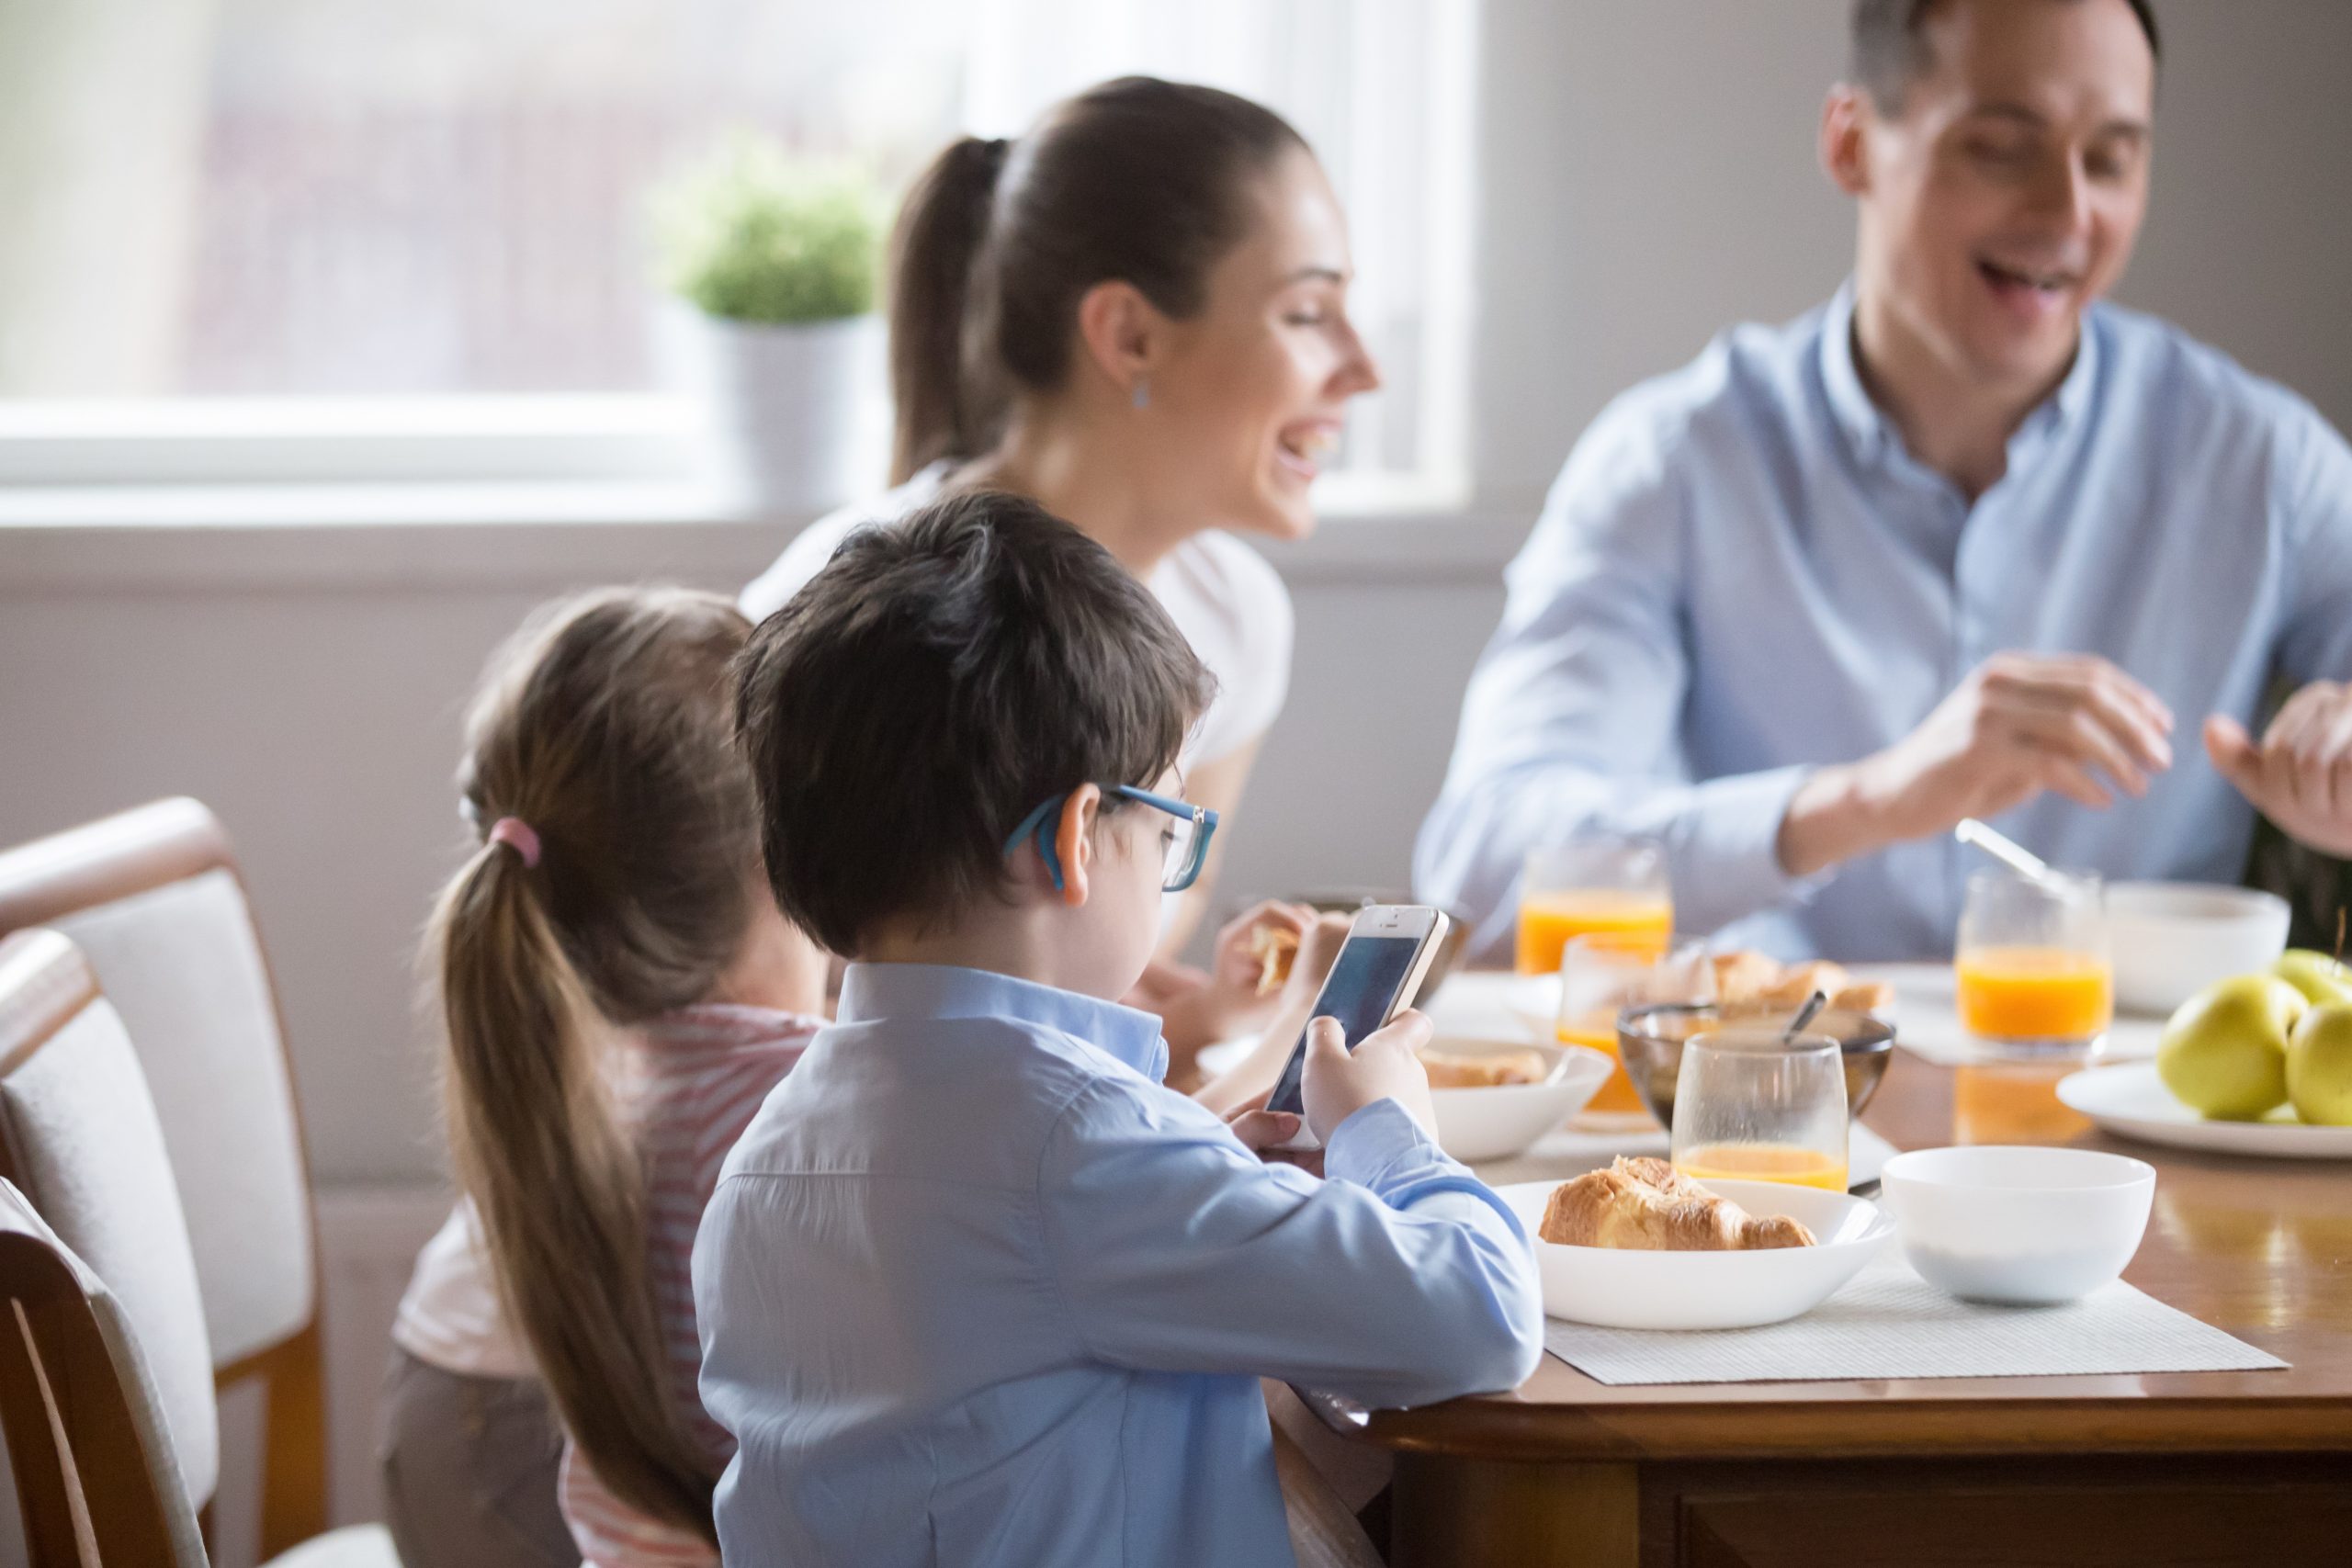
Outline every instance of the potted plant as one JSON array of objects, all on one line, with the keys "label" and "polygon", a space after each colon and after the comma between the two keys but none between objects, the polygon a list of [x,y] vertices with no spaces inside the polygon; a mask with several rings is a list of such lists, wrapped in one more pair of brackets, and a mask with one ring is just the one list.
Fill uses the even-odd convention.
[{"label": "potted plant", "polygon": [[882,206],[873,184],[836,165],[797,162],[772,141],[741,136],[680,174],[657,193],[653,216],[662,281],[675,303],[668,312],[666,354],[676,378],[706,403],[711,456],[720,480],[743,504],[763,512],[806,512],[839,503],[881,474],[868,416],[879,408],[883,334],[875,310]]}]

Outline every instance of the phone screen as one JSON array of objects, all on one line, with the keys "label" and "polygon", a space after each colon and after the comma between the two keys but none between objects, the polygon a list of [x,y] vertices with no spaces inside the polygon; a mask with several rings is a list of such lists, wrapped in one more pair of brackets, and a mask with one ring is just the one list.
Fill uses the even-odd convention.
[{"label": "phone screen", "polygon": [[[1382,1025],[1411,970],[1422,940],[1418,937],[1381,937],[1351,936],[1345,942],[1317,996],[1311,1018],[1329,1016],[1339,1021],[1351,1051]],[[1268,1102],[1270,1110],[1301,1113],[1306,1037],[1302,1033]]]}]

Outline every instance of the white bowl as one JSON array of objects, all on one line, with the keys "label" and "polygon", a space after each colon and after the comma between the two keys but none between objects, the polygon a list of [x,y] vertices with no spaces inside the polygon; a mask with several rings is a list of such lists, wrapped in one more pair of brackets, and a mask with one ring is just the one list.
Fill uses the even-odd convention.
[{"label": "white bowl", "polygon": [[1535,1251],[1547,1315],[1607,1326],[1649,1329],[1703,1330],[1758,1326],[1795,1317],[1827,1300],[1866,1265],[1894,1232],[1874,1203],[1842,1193],[1769,1182],[1710,1180],[1705,1187],[1757,1216],[1787,1215],[1805,1224],[1819,1240],[1815,1247],[1727,1252],[1659,1251],[1561,1246],[1536,1240],[1536,1230],[1556,1180],[1515,1184],[1497,1190],[1524,1224]]},{"label": "white bowl", "polygon": [[2150,1212],[2156,1177],[2153,1167],[2127,1156],[2080,1149],[1986,1145],[1915,1151],[1895,1156],[1882,1169],[1883,1197],[1912,1267],[1932,1285],[1964,1299],[2041,1305],[2075,1299],[2116,1279],[2137,1251]]},{"label": "white bowl", "polygon": [[1464,1053],[1534,1051],[1551,1062],[1548,1077],[1536,1084],[1431,1089],[1439,1143],[1446,1154],[1467,1164],[1514,1156],[1583,1109],[1615,1067],[1612,1057],[1587,1048],[1510,1040],[1440,1036],[1431,1043],[1437,1048]]},{"label": "white bowl", "polygon": [[2226,886],[2186,883],[2128,882],[2110,885],[2105,895],[2117,1005],[2130,1010],[2165,1015],[2213,981],[2266,968],[2285,951],[2290,912],[2286,901],[2270,893]]}]

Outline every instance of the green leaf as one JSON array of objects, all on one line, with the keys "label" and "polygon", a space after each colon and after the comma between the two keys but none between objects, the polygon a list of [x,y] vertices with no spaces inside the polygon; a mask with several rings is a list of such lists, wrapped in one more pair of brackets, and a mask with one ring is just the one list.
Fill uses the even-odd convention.
[{"label": "green leaf", "polygon": [[872,182],[840,165],[794,160],[774,141],[741,135],[665,184],[653,197],[652,218],[661,279],[665,287],[711,316],[745,322],[778,324],[820,321],[865,314],[874,309],[879,265],[882,201]]}]

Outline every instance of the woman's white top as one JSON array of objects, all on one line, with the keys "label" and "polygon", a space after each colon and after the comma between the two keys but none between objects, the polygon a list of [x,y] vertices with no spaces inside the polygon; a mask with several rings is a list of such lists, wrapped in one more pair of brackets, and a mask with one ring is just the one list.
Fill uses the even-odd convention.
[{"label": "woman's white top", "polygon": [[392,1327],[393,1342],[416,1359],[445,1371],[480,1378],[515,1379],[534,1373],[529,1357],[507,1324],[470,1202],[462,1199],[420,1253]]},{"label": "woman's white top", "polygon": [[[1147,583],[1216,682],[1216,695],[1187,741],[1182,759],[1188,766],[1214,762],[1241,750],[1270,729],[1287,697],[1295,621],[1287,590],[1274,569],[1250,547],[1223,530],[1196,535],[1171,550]],[[941,461],[876,499],[842,508],[810,525],[741,596],[741,608],[756,623],[780,608],[825,565],[846,536],[860,527],[894,525],[940,496],[952,464]]]}]

